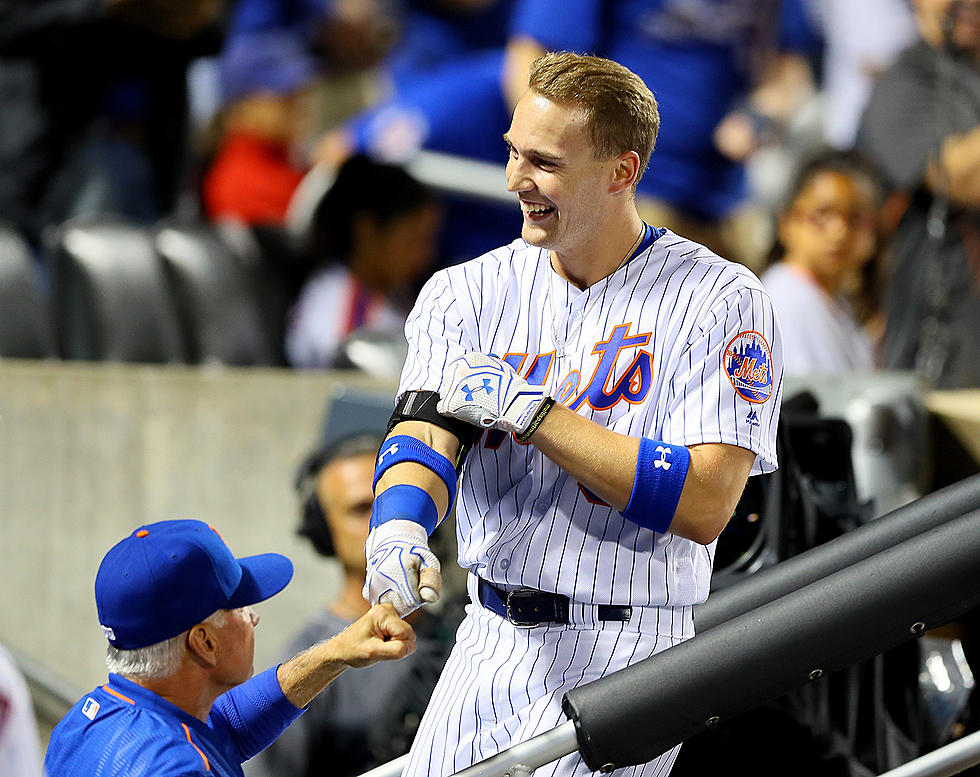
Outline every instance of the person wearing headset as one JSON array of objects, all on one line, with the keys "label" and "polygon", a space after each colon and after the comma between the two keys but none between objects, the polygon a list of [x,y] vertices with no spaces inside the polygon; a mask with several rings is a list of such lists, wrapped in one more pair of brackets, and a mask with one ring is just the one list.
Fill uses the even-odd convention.
[{"label": "person wearing headset", "polygon": [[[249,777],[303,777],[328,773],[337,777],[359,774],[406,753],[448,652],[450,632],[445,634],[447,619],[427,614],[412,623],[417,635],[417,651],[407,659],[399,662],[396,671],[363,670],[353,683],[339,678],[278,741],[250,763]],[[371,607],[361,594],[366,568],[364,548],[368,533],[373,497],[372,484],[376,456],[383,438],[378,434],[360,433],[344,437],[311,452],[298,468],[294,486],[301,506],[297,533],[308,539],[319,556],[340,562],[343,578],[340,590],[289,643],[283,655],[294,655],[302,647],[328,638],[341,631]]]}]

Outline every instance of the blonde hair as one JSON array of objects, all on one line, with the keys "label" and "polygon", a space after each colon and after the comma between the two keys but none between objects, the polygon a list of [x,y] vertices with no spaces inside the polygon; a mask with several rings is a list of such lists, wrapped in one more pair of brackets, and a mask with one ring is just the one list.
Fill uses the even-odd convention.
[{"label": "blonde hair", "polygon": [[637,182],[646,170],[657,139],[660,121],[656,98],[641,78],[625,67],[609,59],[566,52],[551,52],[535,60],[530,67],[529,88],[553,102],[578,105],[585,111],[586,130],[593,147],[594,159],[605,159],[630,151],[636,152],[640,160]]}]

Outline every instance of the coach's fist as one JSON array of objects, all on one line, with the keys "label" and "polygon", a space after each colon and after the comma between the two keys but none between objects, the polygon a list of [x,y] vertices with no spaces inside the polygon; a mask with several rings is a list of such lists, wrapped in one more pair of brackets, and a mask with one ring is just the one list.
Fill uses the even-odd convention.
[{"label": "coach's fist", "polygon": [[444,384],[437,410],[444,415],[450,416],[482,428],[493,428],[521,435],[527,432],[534,422],[540,423],[539,411],[546,411],[545,403],[550,403],[543,386],[529,384],[507,363],[495,356],[469,351],[449,364],[448,378]]},{"label": "coach's fist", "polygon": [[356,621],[334,638],[338,644],[338,650],[347,664],[352,667],[364,667],[383,660],[394,660],[407,656],[416,650],[416,636],[411,626],[400,618],[392,604],[385,603],[373,607]]}]

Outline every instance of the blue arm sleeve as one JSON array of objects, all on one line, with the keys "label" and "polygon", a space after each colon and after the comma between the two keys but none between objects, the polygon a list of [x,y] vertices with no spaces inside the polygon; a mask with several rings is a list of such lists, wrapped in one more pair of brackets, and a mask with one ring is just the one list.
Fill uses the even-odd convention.
[{"label": "blue arm sleeve", "polygon": [[277,739],[286,728],[305,711],[297,708],[284,696],[276,676],[277,667],[272,667],[220,696],[212,707],[209,722],[216,735],[233,748],[241,763],[256,755]]}]

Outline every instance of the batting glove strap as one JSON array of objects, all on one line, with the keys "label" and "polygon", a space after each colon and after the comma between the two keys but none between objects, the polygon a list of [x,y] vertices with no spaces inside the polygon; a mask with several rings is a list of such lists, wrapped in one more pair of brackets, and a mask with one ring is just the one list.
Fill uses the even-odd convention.
[{"label": "batting glove strap", "polygon": [[425,604],[419,592],[419,572],[422,568],[431,567],[440,570],[440,562],[428,547],[427,536],[423,527],[413,521],[396,519],[387,522],[371,530],[366,545],[367,566],[366,579],[362,594],[371,604],[390,602],[401,617]]},{"label": "batting glove strap", "polygon": [[525,431],[516,437],[517,441],[523,444],[528,443],[556,402],[552,397],[546,397],[542,403]]},{"label": "batting glove strap", "polygon": [[437,406],[438,412],[483,428],[494,428],[519,435],[526,433],[547,398],[543,386],[529,384],[518,375],[511,366],[497,357],[476,352],[469,352],[450,363],[451,377],[448,382],[448,390],[444,392]]},{"label": "batting glove strap", "polygon": [[661,441],[642,438],[640,444],[633,488],[629,502],[621,514],[630,521],[661,534],[667,532],[674,516],[689,466],[690,454],[684,445],[669,445]]},{"label": "batting glove strap", "polygon": [[447,516],[455,500],[458,474],[452,462],[447,458],[416,438],[408,435],[395,435],[386,440],[377,459],[372,489],[376,488],[378,481],[385,471],[396,464],[407,461],[421,464],[434,472],[445,483],[448,493]]}]

